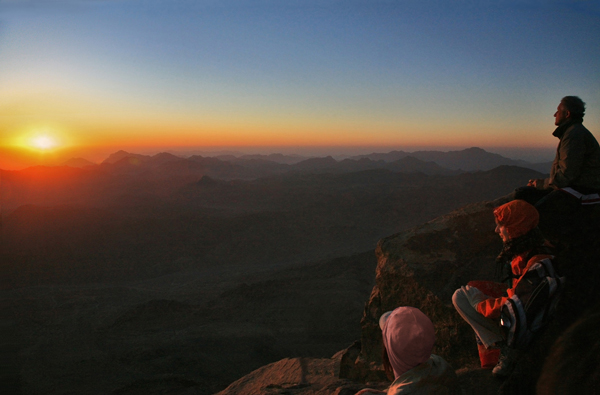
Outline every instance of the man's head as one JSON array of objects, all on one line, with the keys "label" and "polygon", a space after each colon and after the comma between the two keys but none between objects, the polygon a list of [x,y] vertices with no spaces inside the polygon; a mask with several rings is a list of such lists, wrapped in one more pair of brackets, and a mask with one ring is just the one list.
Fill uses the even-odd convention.
[{"label": "man's head", "polygon": [[579,97],[575,96],[564,96],[559,104],[556,113],[554,114],[555,120],[555,125],[559,126],[560,125],[568,121],[582,122],[584,117],[585,109],[585,104]]}]

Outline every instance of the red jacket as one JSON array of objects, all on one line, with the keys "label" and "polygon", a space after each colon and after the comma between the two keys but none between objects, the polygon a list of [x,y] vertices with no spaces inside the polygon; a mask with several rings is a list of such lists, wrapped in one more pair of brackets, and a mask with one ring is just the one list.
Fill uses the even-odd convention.
[{"label": "red jacket", "polygon": [[538,254],[529,259],[526,263],[525,260],[529,252],[528,251],[514,257],[511,263],[511,267],[512,273],[518,278],[513,281],[512,288],[507,289],[508,297],[491,298],[484,300],[477,305],[477,311],[486,317],[491,318],[499,318],[502,306],[508,299],[514,295],[516,286],[527,271],[534,263],[553,256],[552,255],[544,254]]}]

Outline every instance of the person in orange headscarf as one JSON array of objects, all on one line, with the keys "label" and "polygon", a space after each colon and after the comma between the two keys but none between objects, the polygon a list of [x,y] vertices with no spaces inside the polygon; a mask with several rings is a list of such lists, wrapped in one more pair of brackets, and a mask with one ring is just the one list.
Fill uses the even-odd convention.
[{"label": "person in orange headscarf", "polygon": [[495,232],[503,239],[503,249],[497,259],[498,264],[509,268],[510,287],[505,284],[496,283],[485,281],[473,281],[455,291],[452,301],[457,311],[475,331],[482,365],[483,368],[493,368],[493,374],[498,377],[505,377],[510,374],[518,358],[518,350],[506,347],[504,333],[499,324],[500,314],[503,305],[515,293],[515,289],[522,277],[533,264],[551,256],[550,244],[546,240],[537,226],[539,221],[539,214],[535,207],[522,200],[514,200],[495,209],[494,214],[496,226]]}]

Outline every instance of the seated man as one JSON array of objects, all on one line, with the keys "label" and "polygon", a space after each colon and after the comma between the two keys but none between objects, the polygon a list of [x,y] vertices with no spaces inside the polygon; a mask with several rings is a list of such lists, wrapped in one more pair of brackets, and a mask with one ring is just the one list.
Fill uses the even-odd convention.
[{"label": "seated man", "polygon": [[502,252],[497,259],[500,265],[510,265],[511,276],[513,280],[510,288],[506,289],[506,294],[502,296],[486,292],[491,286],[483,287],[478,284],[486,282],[473,282],[456,290],[453,296],[452,301],[457,311],[473,329],[480,344],[480,353],[483,368],[486,350],[500,349],[499,360],[496,365],[492,364],[494,376],[505,377],[511,373],[519,354],[518,350],[507,345],[505,332],[500,325],[500,318],[503,305],[514,295],[519,283],[534,264],[552,256],[549,253],[548,244],[538,228],[539,214],[533,206],[522,200],[514,200],[495,209],[494,214],[496,221],[496,231],[502,239],[504,244]]},{"label": "seated man", "polygon": [[585,111],[585,104],[578,96],[566,96],[561,101],[554,115],[556,128],[552,134],[560,140],[548,179],[530,179],[527,187],[520,188],[515,191],[514,198],[525,200],[535,205],[541,215],[542,227],[545,230],[561,220],[561,216],[574,214],[581,204],[593,204],[600,203],[600,146],[592,134],[582,124]]}]

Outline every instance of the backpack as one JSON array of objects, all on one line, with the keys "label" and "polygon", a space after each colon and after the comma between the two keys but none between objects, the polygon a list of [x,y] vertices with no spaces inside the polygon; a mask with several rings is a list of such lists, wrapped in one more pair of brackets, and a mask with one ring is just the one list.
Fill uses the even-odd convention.
[{"label": "backpack", "polygon": [[516,286],[514,295],[505,302],[501,310],[501,325],[505,330],[507,345],[512,348],[523,349],[529,345],[535,333],[544,327],[552,317],[555,311],[566,280],[558,275],[554,269],[551,257],[538,261],[531,265]]}]

